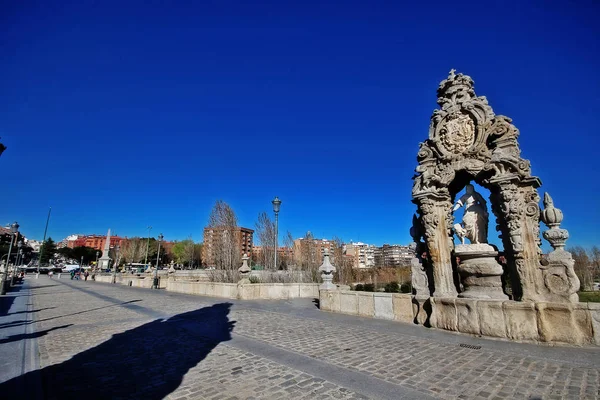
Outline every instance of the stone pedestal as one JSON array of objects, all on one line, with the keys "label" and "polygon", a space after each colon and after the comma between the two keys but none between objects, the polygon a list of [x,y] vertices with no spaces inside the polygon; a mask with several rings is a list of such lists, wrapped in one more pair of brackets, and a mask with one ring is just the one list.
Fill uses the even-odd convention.
[{"label": "stone pedestal", "polygon": [[455,246],[454,255],[460,258],[458,270],[464,291],[457,296],[464,298],[489,299],[508,299],[508,296],[503,293],[501,278],[503,271],[502,267],[496,260],[498,253],[494,247],[488,244],[463,244]]}]

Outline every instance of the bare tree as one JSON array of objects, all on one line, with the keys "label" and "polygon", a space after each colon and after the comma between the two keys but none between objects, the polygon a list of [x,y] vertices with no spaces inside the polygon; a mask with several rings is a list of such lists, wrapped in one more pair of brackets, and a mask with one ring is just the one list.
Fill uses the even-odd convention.
[{"label": "bare tree", "polygon": [[352,281],[353,266],[352,259],[346,256],[344,249],[344,244],[342,240],[337,237],[332,237],[333,247],[333,261],[332,261],[336,268],[337,272],[338,280],[340,283],[347,284]]},{"label": "bare tree", "polygon": [[292,269],[297,268],[297,262],[295,258],[294,244],[294,240],[291,232],[287,231],[287,232],[284,238],[283,243],[285,251],[284,256],[282,261],[285,263],[286,269]]},{"label": "bare tree", "polygon": [[586,291],[591,291],[593,282],[593,268],[590,264],[590,259],[585,249],[580,246],[576,246],[567,250],[571,253],[575,262],[574,268],[575,272],[579,278],[581,283],[581,290]]},{"label": "bare tree", "polygon": [[218,200],[215,204],[210,214],[208,226],[211,230],[211,243],[207,244],[211,247],[208,250],[215,268],[228,271],[238,270],[241,258],[241,249],[239,239],[236,235],[239,233],[237,229],[237,218],[232,208],[222,200]]},{"label": "bare tree", "polygon": [[183,251],[185,260],[190,263],[188,265],[191,270],[193,267],[195,256],[195,244],[193,240],[191,234],[188,239],[184,241]]},{"label": "bare tree", "polygon": [[257,261],[267,270],[274,270],[278,268],[274,265],[275,237],[275,223],[271,220],[266,212],[262,212],[258,214],[258,219],[255,225],[255,233],[262,247],[262,251]]},{"label": "bare tree", "polygon": [[147,244],[145,240],[138,238],[132,238],[123,241],[120,248],[121,256],[126,263],[133,263],[141,261],[145,255],[146,249]]},{"label": "bare tree", "polygon": [[300,239],[297,243],[295,251],[297,255],[301,271],[307,271],[314,281],[318,281],[318,269],[321,263],[317,246],[314,238],[311,232],[308,231],[303,239]]},{"label": "bare tree", "polygon": [[590,252],[591,264],[593,267],[593,280],[596,281],[600,279],[600,250],[597,246],[593,246]]}]

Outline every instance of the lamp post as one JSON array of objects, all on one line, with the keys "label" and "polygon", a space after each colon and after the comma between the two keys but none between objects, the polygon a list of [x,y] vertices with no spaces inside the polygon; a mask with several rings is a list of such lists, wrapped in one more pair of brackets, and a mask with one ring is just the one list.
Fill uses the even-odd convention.
[{"label": "lamp post", "polygon": [[98,263],[99,251],[96,251],[96,262],[95,266],[94,271],[97,271],[98,265]]},{"label": "lamp post", "polygon": [[51,208],[50,206],[49,210],[46,223],[42,245],[40,248],[37,270],[36,279],[39,277],[40,271],[41,262],[43,253],[44,247],[46,243],[46,236],[51,212]]},{"label": "lamp post", "polygon": [[164,237],[163,236],[161,232],[158,237],[158,248],[156,266],[153,284],[153,288],[158,289],[159,284],[158,279],[158,270],[160,258],[160,249],[161,243]]},{"label": "lamp post", "polygon": [[10,226],[11,234],[11,241],[8,252],[6,266],[2,279],[0,291],[0,295],[5,295],[6,293],[6,280],[8,272],[8,268],[10,257],[11,252],[15,237],[18,232],[19,225],[16,221]]},{"label": "lamp post", "polygon": [[22,254],[22,250],[21,249],[22,245],[22,241],[20,239],[17,243],[18,250],[17,251],[17,255],[13,269],[13,273],[11,277],[11,286],[13,286],[16,272],[17,267],[18,269],[20,254]]},{"label": "lamp post", "polygon": [[273,206],[273,210],[275,214],[275,236],[274,267],[276,271],[278,268],[277,262],[278,244],[278,215],[280,210],[281,200],[276,196],[272,201]]},{"label": "lamp post", "polygon": [[120,245],[117,244],[115,247],[115,261],[113,265],[113,276],[112,283],[116,283],[116,271],[118,266],[119,258]]},{"label": "lamp post", "polygon": [[144,264],[146,269],[148,266],[147,262],[148,260],[149,248],[150,232],[152,229],[151,225],[146,228],[148,229],[147,246],[146,254],[145,258],[145,262]]}]

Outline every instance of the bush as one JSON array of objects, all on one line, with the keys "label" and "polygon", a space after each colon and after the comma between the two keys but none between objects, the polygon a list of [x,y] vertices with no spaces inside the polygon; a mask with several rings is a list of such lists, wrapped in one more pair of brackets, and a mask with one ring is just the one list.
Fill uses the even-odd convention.
[{"label": "bush", "polygon": [[400,292],[400,287],[398,283],[396,282],[392,282],[385,285],[384,291],[388,293],[396,293]]},{"label": "bush", "polygon": [[375,290],[374,284],[370,283],[368,284],[364,284],[363,291],[368,292],[374,292]]},{"label": "bush", "polygon": [[259,283],[260,283],[260,281],[259,277],[254,275],[250,275],[249,278],[250,283],[254,284]]},{"label": "bush", "polygon": [[358,284],[355,286],[355,290],[358,291],[363,291],[364,289],[364,288],[363,284]]},{"label": "bush", "polygon": [[400,287],[400,292],[403,293],[411,293],[412,291],[412,287],[411,282],[404,282]]}]

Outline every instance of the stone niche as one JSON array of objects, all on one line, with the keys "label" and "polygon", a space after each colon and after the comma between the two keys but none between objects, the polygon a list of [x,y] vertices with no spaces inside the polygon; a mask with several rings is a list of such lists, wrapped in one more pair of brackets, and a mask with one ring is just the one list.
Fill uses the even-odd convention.
[{"label": "stone niche", "polygon": [[[476,95],[471,77],[453,71],[441,82],[437,91],[437,102],[441,108],[433,111],[429,131],[429,138],[420,144],[412,193],[413,202],[417,205],[418,214],[414,216],[411,230],[416,256],[412,263],[414,295],[452,298],[509,300],[506,294],[506,281],[510,282],[512,300],[533,302],[576,303],[579,281],[574,272],[572,255],[563,249],[569,232],[560,228],[563,216],[546,192],[544,199],[545,210],[540,211],[540,197],[537,190],[541,185],[540,179],[532,175],[529,161],[521,157],[518,141],[519,132],[508,117],[495,114],[485,97]],[[503,265],[499,264],[498,250],[487,243],[488,208],[486,199],[474,190],[473,182],[489,190],[491,207],[503,247]],[[540,220],[550,228],[543,234],[555,250],[543,258],[540,236]],[[454,213],[461,208],[465,209],[463,220],[455,224]],[[462,244],[454,246],[454,234],[459,237]],[[466,194],[457,199],[457,194],[464,189]]]}]

